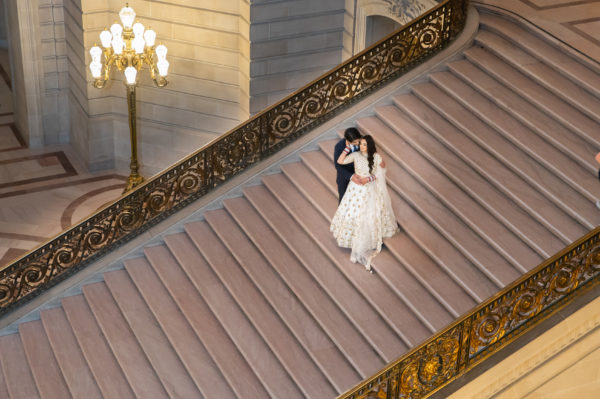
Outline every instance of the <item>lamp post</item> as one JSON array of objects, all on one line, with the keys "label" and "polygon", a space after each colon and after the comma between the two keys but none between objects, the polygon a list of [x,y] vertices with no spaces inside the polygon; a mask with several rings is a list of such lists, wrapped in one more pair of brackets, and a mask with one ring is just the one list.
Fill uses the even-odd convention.
[{"label": "lamp post", "polygon": [[93,86],[100,89],[104,87],[109,78],[111,69],[113,65],[125,75],[125,83],[127,90],[127,99],[131,146],[130,174],[124,193],[143,182],[144,178],[139,173],[139,166],[137,156],[136,107],[136,85],[138,72],[145,63],[149,68],[151,78],[157,87],[165,87],[168,82],[166,78],[168,71],[169,63],[166,59],[167,47],[161,44],[155,47],[156,33],[151,29],[146,30],[139,21],[134,24],[135,14],[134,10],[126,4],[119,14],[122,24],[115,23],[110,27],[110,31],[106,29],[100,33],[101,48],[95,44],[91,49],[90,53],[92,60],[89,66],[94,79]]}]

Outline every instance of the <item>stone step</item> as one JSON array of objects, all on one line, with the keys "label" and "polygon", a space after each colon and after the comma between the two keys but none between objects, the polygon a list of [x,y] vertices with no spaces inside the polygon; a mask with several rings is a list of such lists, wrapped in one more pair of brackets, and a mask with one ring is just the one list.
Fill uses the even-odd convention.
[{"label": "stone step", "polygon": [[[529,106],[527,102],[513,104],[503,111],[487,97],[482,96],[478,90],[485,90],[480,86],[474,89],[452,73],[443,72],[431,75],[432,81],[443,93],[436,92],[436,95],[447,96],[447,102],[430,103],[440,109],[445,109],[446,118],[492,155],[506,167],[518,175],[532,187],[566,213],[585,229],[591,228],[594,224],[594,220],[600,221],[600,216],[594,216],[593,206],[588,199],[578,193],[576,187],[571,187],[551,171],[558,167],[527,147],[520,147],[520,151],[515,151],[514,140],[521,140],[512,134],[504,135],[504,130],[496,130],[475,117],[487,119],[492,117],[502,124],[512,116]],[[566,149],[556,146],[570,157],[572,161],[586,160],[585,166],[581,162],[577,163],[593,173],[593,154],[590,146],[584,142],[577,144],[577,137],[568,138],[569,132],[563,127],[564,132],[559,132],[559,137],[572,149]],[[475,80],[479,69],[470,63],[453,65],[461,76],[468,76]],[[419,96],[428,103],[430,96],[426,96],[424,91],[420,89]],[[513,126],[529,135],[522,125],[514,122]],[[514,94],[513,100],[524,101]],[[556,232],[559,226],[552,227],[546,225]],[[467,114],[464,107],[476,115]],[[537,110],[539,116],[548,117]],[[473,129],[461,130],[469,125]],[[566,237],[570,237],[576,233],[577,229]],[[530,110],[529,116],[533,114],[535,110]],[[520,191],[516,191],[513,196],[518,195]],[[567,226],[565,233],[571,229]],[[580,148],[574,149],[572,144]],[[584,156],[583,151],[589,152]]]},{"label": "stone step", "polygon": [[41,312],[40,316],[44,329],[46,335],[71,395],[75,399],[101,399],[102,395],[99,388],[78,344],[64,311],[61,307],[45,310]]},{"label": "stone step", "polygon": [[125,270],[118,270],[104,274],[104,280],[119,308],[162,384],[170,397],[200,397],[201,395],[169,341],[142,297]]},{"label": "stone step", "polygon": [[116,359],[107,343],[103,334],[94,317],[88,304],[82,295],[76,295],[62,299],[61,303],[65,314],[95,380],[103,396],[107,398],[136,398]]},{"label": "stone step", "polygon": [[120,366],[136,396],[147,398],[168,398],[168,395],[147,357],[123,316],[104,282],[85,285],[82,289],[84,296]]},{"label": "stone step", "polygon": [[[578,148],[587,147],[585,156],[582,151],[578,151],[579,157],[588,160],[589,166],[584,169],[586,173],[582,173],[583,169],[580,163],[576,164],[556,150],[556,146],[550,145],[545,137],[541,137],[527,132],[527,130],[514,123],[511,127],[525,133],[523,137],[514,134],[510,128],[506,128],[499,130],[510,142],[515,143],[531,157],[560,177],[558,187],[562,189],[566,185],[572,187],[589,200],[600,194],[600,190],[594,182],[596,167],[592,163],[596,151],[593,145],[582,141]],[[496,96],[500,97],[510,92],[468,61],[459,61],[449,65],[451,71],[481,93],[491,89],[493,93],[501,92]],[[503,115],[501,110],[494,111],[494,107],[488,107],[482,117],[494,117],[496,121]],[[566,131],[561,135],[561,142],[569,141],[573,134]],[[484,99],[473,90],[468,93],[478,99]],[[461,97],[456,97],[468,107],[473,102],[467,102]],[[553,156],[558,156],[561,162],[553,162]],[[522,105],[512,103],[514,108]],[[543,184],[551,189],[553,185]],[[556,193],[556,198],[563,198]],[[586,206],[578,202],[578,206]],[[577,135],[573,139],[577,141]],[[580,176],[574,176],[579,172]],[[504,126],[500,123],[499,127]]]},{"label": "stone step", "polygon": [[[485,105],[485,111],[494,113],[489,116],[495,118],[508,116],[508,120],[521,131],[526,127],[561,151],[588,171],[594,173],[597,169],[597,164],[593,159],[596,153],[593,146],[586,140],[559,123],[518,94],[508,88],[467,60],[462,60],[448,64],[451,72],[441,72],[430,75],[433,82],[466,107],[470,107],[479,101],[467,101],[473,96]],[[496,125],[485,113],[480,113],[481,106],[472,108],[472,112]],[[523,126],[515,121],[521,122]]]},{"label": "stone step", "polygon": [[[178,263],[170,250],[164,246],[155,246],[145,249],[146,259],[142,258],[128,260],[125,265],[127,270],[175,348],[185,366],[205,398],[213,396],[228,398],[233,398],[245,395],[250,398],[268,397],[267,392],[238,350],[190,280]],[[188,258],[185,251],[189,249],[193,258],[195,248],[185,233],[167,237],[166,243],[177,251],[179,258]]]},{"label": "stone step", "polygon": [[[490,201],[482,201],[476,193],[493,189],[484,180],[473,174],[447,148],[419,129],[414,122],[410,121],[395,107],[389,106],[376,110],[381,120],[374,118],[362,120],[361,125],[366,131],[378,133],[378,137],[390,148],[395,148],[390,156],[407,170],[440,198],[474,230],[472,231],[460,225],[460,220],[450,212],[440,212],[444,207],[416,182],[411,186],[398,190],[420,209],[421,214],[426,218],[495,284],[503,286],[516,275],[536,263],[540,258],[534,251],[516,237],[488,211],[480,205],[489,205]],[[463,185],[468,183],[477,202],[468,196],[452,183],[453,179],[455,184]],[[399,184],[408,184],[404,180],[411,179],[410,174],[406,177],[398,179]],[[430,196],[430,201],[418,201],[421,195]],[[495,193],[496,200],[505,200]],[[399,169],[397,173],[407,174],[403,170]],[[409,193],[416,190],[410,199]],[[443,172],[452,179],[449,181]],[[490,257],[496,261],[489,262]],[[453,233],[451,228],[458,229]],[[492,263],[495,269],[490,269]]]},{"label": "stone step", "polygon": [[41,321],[36,320],[28,322],[19,325],[19,333],[25,354],[36,385],[41,398],[46,399],[59,399],[70,398],[71,396],[62,373],[53,352]]},{"label": "stone step", "polygon": [[[180,245],[185,245],[183,249],[174,245],[175,236],[168,236],[166,242],[183,269],[229,337],[233,342],[261,383],[271,396],[295,398],[303,396],[301,392],[274,354],[237,304],[234,299],[188,236],[188,240],[184,241],[178,240]],[[243,397],[248,394],[242,391],[237,395]],[[215,351],[223,348],[215,347]]]},{"label": "stone step", "polygon": [[24,351],[22,342],[18,334],[13,334],[0,337],[0,364],[4,382],[8,393],[8,398],[13,399],[32,399],[41,398],[40,394],[37,389],[35,382]]},{"label": "stone step", "polygon": [[566,76],[596,96],[600,98],[600,76],[595,72],[584,65],[575,58],[566,53],[560,48],[541,38],[534,33],[523,27],[513,22],[501,17],[487,13],[479,13],[479,19],[480,23],[485,29],[500,35],[534,56],[546,64],[551,66],[557,71]]},{"label": "stone step", "polygon": [[[353,366],[360,374],[361,378],[365,378],[380,369],[385,364],[373,349],[366,338],[360,333],[334,301],[329,297],[318,278],[313,277],[310,273],[286,246],[277,234],[272,230],[251,205],[246,198],[242,197],[224,201],[225,208],[243,230],[273,269],[272,273],[279,275],[277,279],[261,267],[256,270],[248,268],[248,273],[259,274],[254,280],[259,286],[266,283],[279,285],[278,278],[282,279],[294,295],[289,300],[295,302],[294,297],[301,303]],[[302,332],[311,338],[320,334],[308,315],[303,317],[300,306],[290,306],[290,312],[297,313],[306,332]],[[330,353],[329,349],[324,353]],[[281,288],[275,292],[280,292]]]},{"label": "stone step", "polygon": [[[506,280],[512,280],[532,263],[536,263],[541,258],[529,247],[472,198],[477,196],[477,192],[472,192],[470,197],[432,165],[431,158],[440,159],[451,163],[457,168],[453,171],[459,176],[458,183],[471,179],[474,189],[483,190],[493,189],[483,181],[477,181],[477,177],[459,173],[462,166],[445,147],[427,135],[420,136],[418,129],[401,114],[396,107],[391,106],[377,110],[378,118],[365,119],[359,122],[365,131],[376,133],[378,138],[390,148],[391,168],[392,181],[399,185],[399,193],[403,194],[413,205],[419,208],[421,214],[458,248],[493,281],[500,285],[507,284]],[[495,271],[485,269],[494,264]],[[452,211],[443,211],[446,206]],[[383,121],[394,128],[387,127]],[[415,150],[411,145],[422,152]]]},{"label": "stone step", "polygon": [[[506,256],[513,246],[523,252],[513,255],[521,260],[521,270],[528,269],[553,252],[552,243],[562,245],[560,240],[538,223],[530,221],[529,215],[487,179],[485,172],[488,168],[489,155],[480,149],[463,134],[454,128],[443,118],[414,96],[400,96],[395,98],[396,107],[386,107],[377,112],[379,116],[442,173],[449,177],[455,184],[463,189],[474,200],[489,212],[489,216],[471,215],[470,223],[492,240],[500,240],[494,246]],[[459,199],[459,194],[442,194],[446,201],[455,201],[454,207],[460,207],[462,215],[469,210]],[[500,222],[508,229],[506,233],[488,231]],[[429,168],[422,164],[414,169],[416,174],[421,167]],[[515,239],[522,243],[515,244]],[[463,148],[469,148],[472,152]]]},{"label": "stone step", "polygon": [[[264,186],[247,187],[244,191],[245,196],[258,212],[298,259],[320,283],[330,296],[366,338],[386,363],[390,361],[409,348],[388,325],[366,300],[360,291],[355,290],[342,271],[330,261],[315,242],[304,232],[299,224]],[[348,260],[346,268],[357,268]],[[365,271],[359,270],[364,278]],[[344,255],[342,259],[348,258]]]},{"label": "stone step", "polygon": [[[382,278],[393,292],[401,299],[415,316],[433,332],[442,328],[451,322],[453,318],[441,304],[425,290],[421,283],[403,268],[398,267],[398,261],[385,247],[378,256],[373,259],[373,265],[377,268],[378,276]],[[337,207],[336,193],[330,192],[318,179],[307,166],[299,163],[283,165],[282,169],[284,173],[309,200],[316,206],[326,206],[324,215],[329,221]],[[326,158],[322,157],[326,162],[315,165],[311,168],[334,168]],[[316,198],[319,201],[311,201]],[[388,238],[385,242],[387,247]],[[325,201],[326,197],[330,201]]]},{"label": "stone step", "polygon": [[563,100],[579,110],[590,118],[598,122],[600,121],[600,100],[593,94],[582,88],[554,69],[538,60],[520,48],[515,46],[507,40],[489,31],[484,30],[479,32],[475,38],[476,43],[477,43],[493,54],[521,72],[548,90],[555,96]]},{"label": "stone step", "polygon": [[[450,70],[455,73],[445,72],[434,73],[430,75],[432,82],[445,91],[448,96],[454,97],[457,102],[470,109],[474,114],[500,128],[502,127],[491,120],[492,116],[505,118],[520,130],[527,128],[551,144],[574,161],[581,167],[592,173],[597,172],[597,164],[593,159],[596,153],[593,146],[588,142],[562,125],[520,96],[493,79],[467,60],[463,60],[450,64]],[[487,112],[493,112],[488,117]]]},{"label": "stone step", "polygon": [[[305,230],[305,234],[309,235],[319,247],[345,276],[354,287],[386,321],[391,328],[411,347],[425,339],[431,332],[427,327],[385,284],[380,277],[368,274],[361,265],[353,264],[349,259],[349,251],[338,246],[329,230],[330,222],[333,212],[329,218],[323,217],[302,194],[289,179],[279,173],[263,177],[263,183]],[[317,197],[322,191],[312,193],[315,197],[312,202],[322,203],[321,198]]]},{"label": "stone step", "polygon": [[[451,278],[449,273],[444,269],[444,265],[440,266],[413,241],[408,231],[415,228],[415,224],[408,220],[408,216],[415,213],[410,207],[398,208],[400,202],[396,202],[395,207],[396,216],[402,228],[400,232],[385,242],[385,246],[399,259],[400,259],[411,274],[420,281],[423,286],[428,288],[429,293],[434,296],[445,306],[448,311],[457,316],[472,307],[480,300],[478,294],[463,286]],[[331,165],[331,160],[328,155],[335,142],[322,142],[323,151],[302,153],[302,158],[305,163],[334,196],[335,200],[335,206],[337,206],[337,189],[335,183],[335,171]]]},{"label": "stone step", "polygon": [[[300,390],[306,397],[333,397],[337,393],[318,367],[275,312],[273,308],[262,295],[238,264],[235,259],[206,222],[196,222],[185,225],[185,230],[226,288],[249,320]],[[209,211],[204,218],[212,220],[214,225],[218,223]]]},{"label": "stone step", "polygon": [[[464,161],[526,212],[525,218],[522,222],[527,225],[521,230],[522,234],[530,233],[527,239],[542,257],[548,257],[564,245],[571,242],[585,233],[586,228],[573,219],[509,168],[519,164],[513,159],[518,158],[528,165],[535,162],[489,127],[433,84],[428,83],[414,87],[414,92],[419,98],[412,96],[404,96],[396,97],[396,104],[428,131],[438,137]],[[530,223],[525,222],[527,218],[535,219]],[[504,164],[497,159],[504,159]]]},{"label": "stone step", "polygon": [[2,373],[1,362],[0,364],[0,397],[10,399],[3,372]]},{"label": "stone step", "polygon": [[[210,211],[205,216],[207,221],[222,243],[233,256],[239,265],[239,269],[235,267],[223,272],[228,279],[235,278],[240,286],[242,281],[244,285],[254,284],[289,330],[326,377],[330,384],[334,386],[338,394],[342,392],[358,380],[360,376],[335,345],[320,328],[301,303],[271,267],[268,262],[241,229],[227,211],[223,210]],[[257,307],[257,303],[266,308],[259,298],[257,302],[241,301],[238,297],[238,303],[252,303],[252,307]],[[233,284],[229,286],[230,292],[234,291]],[[246,290],[245,285],[239,288]],[[246,281],[243,273],[248,276]]]},{"label": "stone step", "polygon": [[544,111],[566,127],[577,132],[585,139],[595,146],[600,148],[600,138],[597,133],[600,128],[599,124],[569,104],[553,95],[550,91],[528,78],[523,73],[507,64],[488,51],[480,47],[472,47],[464,52],[468,60],[482,69],[488,74]]}]

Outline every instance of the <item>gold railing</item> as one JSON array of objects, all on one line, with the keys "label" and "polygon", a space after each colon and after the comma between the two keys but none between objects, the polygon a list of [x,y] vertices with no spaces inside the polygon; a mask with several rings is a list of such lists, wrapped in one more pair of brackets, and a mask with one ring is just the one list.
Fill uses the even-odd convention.
[{"label": "gold railing", "polygon": [[549,259],[453,323],[376,374],[339,397],[345,399],[384,398],[388,399],[405,398],[415,399],[428,397],[468,371],[561,308],[576,297],[598,286],[600,282],[600,226],[553,257]]},{"label": "gold railing", "polygon": [[215,140],[90,217],[42,245],[0,270],[0,315],[4,314],[79,270],[87,264],[141,233],[252,165],[264,159],[284,146],[332,117],[341,110],[383,84],[413,68],[444,47],[463,30],[466,18],[468,0],[446,0],[425,14],[309,84]]}]

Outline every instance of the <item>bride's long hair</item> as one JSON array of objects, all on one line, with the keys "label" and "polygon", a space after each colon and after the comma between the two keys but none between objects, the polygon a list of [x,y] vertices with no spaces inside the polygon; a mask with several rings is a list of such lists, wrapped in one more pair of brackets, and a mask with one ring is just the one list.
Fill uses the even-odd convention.
[{"label": "bride's long hair", "polygon": [[376,152],[376,146],[374,141],[371,135],[366,135],[361,138],[366,141],[367,145],[367,155],[369,167],[369,173],[372,173],[373,168],[374,164],[374,155]]}]

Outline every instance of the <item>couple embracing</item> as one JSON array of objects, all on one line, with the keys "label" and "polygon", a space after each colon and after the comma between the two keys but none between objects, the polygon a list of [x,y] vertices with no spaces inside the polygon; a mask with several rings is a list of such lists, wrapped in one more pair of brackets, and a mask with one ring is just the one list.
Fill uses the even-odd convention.
[{"label": "couple embracing", "polygon": [[377,153],[374,140],[370,135],[362,136],[356,128],[347,128],[344,134],[344,138],[337,143],[334,150],[334,160],[337,172],[337,180],[339,199],[339,205],[331,224],[330,229],[339,247],[352,248],[350,260],[355,263],[360,263],[372,274],[371,259],[380,252],[383,239],[393,236],[398,230],[397,224],[386,185],[386,173],[385,164],[381,156]]}]

